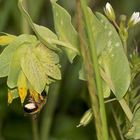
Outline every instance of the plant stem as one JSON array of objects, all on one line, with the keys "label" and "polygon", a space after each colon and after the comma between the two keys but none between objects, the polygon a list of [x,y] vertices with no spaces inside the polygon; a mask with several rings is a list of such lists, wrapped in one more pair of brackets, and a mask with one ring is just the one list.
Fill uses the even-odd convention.
[{"label": "plant stem", "polygon": [[133,117],[133,115],[129,107],[124,99],[121,99],[119,102],[121,106],[129,121],[130,123]]},{"label": "plant stem", "polygon": [[[21,28],[22,26],[21,31],[23,33],[29,33],[30,32],[30,28],[28,23],[24,16],[22,16],[22,21],[21,19],[22,23],[21,21]],[[23,4],[25,8],[25,9],[29,9],[28,8],[27,0],[24,0],[23,3]]]},{"label": "plant stem", "polygon": [[91,106],[93,111],[93,115],[95,119],[95,124],[97,135],[98,140],[102,140],[103,139],[102,132],[102,127],[100,115],[99,104],[98,99],[96,94],[95,85],[93,69],[92,62],[90,56],[89,50],[88,49],[85,45],[84,38],[83,40],[83,35],[82,18],[82,12],[81,7],[80,0],[75,1],[77,2],[77,21],[79,36],[80,42],[80,46],[81,52],[85,66],[87,80],[88,84],[88,88],[91,101]]},{"label": "plant stem", "polygon": [[118,100],[115,98],[107,100],[104,102],[105,104],[108,103]]},{"label": "plant stem", "polygon": [[111,128],[109,129],[110,133],[112,139],[110,140],[117,140],[117,139],[114,133],[113,128]]},{"label": "plant stem", "polygon": [[[96,82],[97,92],[99,98],[100,112],[101,119],[102,125],[103,138],[104,140],[108,140],[109,139],[108,136],[108,130],[106,118],[106,114],[104,100],[102,88],[101,78],[100,75],[98,63],[97,54],[96,47],[93,39],[94,39],[91,29],[90,17],[89,16],[87,9],[87,5],[85,0],[81,0],[81,5],[84,17],[85,18],[86,28],[88,38],[88,42],[89,48],[90,49],[92,53],[91,58],[93,63],[93,67],[94,69]],[[93,78],[92,80],[94,80]]]},{"label": "plant stem", "polygon": [[61,83],[57,83],[59,84],[56,84],[50,92],[49,94],[49,98],[46,108],[45,108],[42,120],[41,129],[41,140],[49,140],[50,127],[51,127],[53,117],[56,106],[58,96]]},{"label": "plant stem", "polygon": [[33,140],[39,140],[38,130],[38,126],[37,119],[32,118],[32,129],[33,133],[32,131],[33,135]]},{"label": "plant stem", "polygon": [[119,27],[117,23],[115,22],[117,21],[113,21],[113,23],[117,30],[119,31],[120,28]]},{"label": "plant stem", "polygon": [[127,54],[127,41],[125,40],[123,40],[124,52],[125,50],[126,56]]},{"label": "plant stem", "polygon": [[118,123],[117,116],[115,112],[113,107],[111,107],[112,113],[117,127],[118,131],[120,135],[121,140],[124,140],[124,138],[119,124]]}]

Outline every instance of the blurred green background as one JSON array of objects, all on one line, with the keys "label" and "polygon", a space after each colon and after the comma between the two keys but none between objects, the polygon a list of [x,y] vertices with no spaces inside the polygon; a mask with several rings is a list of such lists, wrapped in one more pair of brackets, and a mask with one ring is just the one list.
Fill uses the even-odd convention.
[{"label": "blurred green background", "polygon": [[[73,64],[69,64],[65,54],[60,56],[62,64],[62,70],[63,76],[62,81],[59,81],[52,85],[49,91],[49,95],[48,100],[46,105],[38,116],[37,122],[38,128],[37,133],[43,137],[38,140],[92,140],[96,138],[95,130],[93,123],[92,123],[85,127],[77,128],[77,126],[83,113],[89,108],[90,102],[86,85],[86,83],[78,79],[78,72],[81,66],[80,62],[80,58],[76,57]],[[0,81],[0,140],[32,140],[33,136],[32,123],[31,118],[24,115],[23,108],[18,98],[10,105],[7,104],[7,93],[6,78],[1,78]],[[23,20],[17,6],[17,0],[0,0],[0,32],[5,32],[17,35],[21,34],[23,30]],[[28,4],[28,10],[34,22],[46,26],[54,31],[53,19],[51,5],[49,0],[27,0]],[[129,16],[135,11],[140,11],[140,0],[111,0],[109,1],[115,10],[117,15],[118,20],[120,14],[125,14]],[[75,0],[58,0],[59,4],[69,11],[72,17],[72,21],[75,26],[76,24],[76,7]],[[103,0],[99,0],[95,1],[93,0],[89,0],[90,6],[93,10],[103,12],[103,8],[107,1]],[[129,47],[131,47],[132,41],[135,36],[138,45],[140,42],[139,36],[140,34],[139,24],[132,32],[133,37],[130,38]]]}]

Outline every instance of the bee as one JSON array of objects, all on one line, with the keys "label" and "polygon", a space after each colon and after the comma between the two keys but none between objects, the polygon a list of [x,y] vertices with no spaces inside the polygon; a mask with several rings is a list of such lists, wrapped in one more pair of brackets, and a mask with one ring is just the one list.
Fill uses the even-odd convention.
[{"label": "bee", "polygon": [[47,97],[45,92],[44,92],[40,95],[38,95],[38,100],[36,101],[33,96],[29,95],[29,98],[28,96],[27,101],[25,105],[24,106],[24,111],[26,115],[29,115],[36,116],[41,110],[46,103],[46,97]]}]

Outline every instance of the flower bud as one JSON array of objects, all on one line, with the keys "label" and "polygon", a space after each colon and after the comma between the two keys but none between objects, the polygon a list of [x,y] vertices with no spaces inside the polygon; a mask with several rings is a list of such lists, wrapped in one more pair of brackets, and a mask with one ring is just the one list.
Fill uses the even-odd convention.
[{"label": "flower bud", "polygon": [[140,12],[134,12],[130,18],[128,24],[129,27],[133,26],[140,22]]},{"label": "flower bud", "polygon": [[92,119],[93,116],[92,109],[90,109],[86,111],[82,117],[78,126],[76,127],[85,126],[88,124],[89,124],[89,123]]},{"label": "flower bud", "polygon": [[116,18],[114,10],[111,5],[111,4],[107,2],[105,7],[104,10],[105,13],[109,20],[114,21],[115,21]]}]

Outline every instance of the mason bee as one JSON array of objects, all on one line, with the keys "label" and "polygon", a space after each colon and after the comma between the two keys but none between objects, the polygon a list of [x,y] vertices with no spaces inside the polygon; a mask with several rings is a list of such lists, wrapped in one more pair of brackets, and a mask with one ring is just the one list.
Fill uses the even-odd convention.
[{"label": "mason bee", "polygon": [[38,95],[38,100],[36,101],[33,96],[29,95],[29,98],[28,96],[27,101],[25,105],[24,106],[24,111],[26,115],[30,115],[34,116],[39,113],[45,104],[46,102],[46,97],[47,97],[45,92],[44,92],[40,95]]}]

